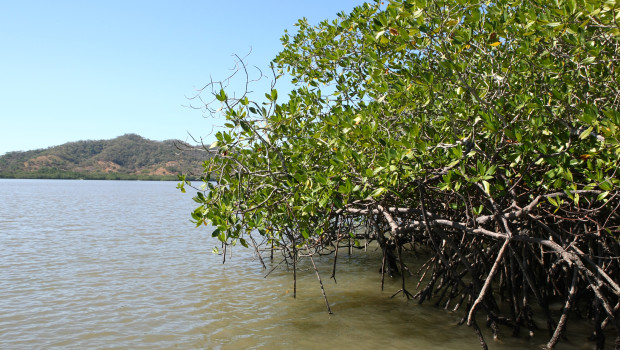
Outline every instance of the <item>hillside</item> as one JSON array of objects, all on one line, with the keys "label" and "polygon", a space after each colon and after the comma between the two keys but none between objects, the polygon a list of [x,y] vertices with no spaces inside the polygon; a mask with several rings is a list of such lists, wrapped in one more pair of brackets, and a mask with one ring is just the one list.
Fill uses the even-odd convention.
[{"label": "hillside", "polygon": [[200,175],[201,165],[207,154],[198,150],[180,150],[178,146],[186,144],[177,140],[153,141],[134,134],[127,134],[110,140],[82,141],[68,143],[50,148],[21,152],[11,152],[0,157],[0,178],[51,178],[112,179],[176,180],[178,174],[189,174],[191,178]]}]

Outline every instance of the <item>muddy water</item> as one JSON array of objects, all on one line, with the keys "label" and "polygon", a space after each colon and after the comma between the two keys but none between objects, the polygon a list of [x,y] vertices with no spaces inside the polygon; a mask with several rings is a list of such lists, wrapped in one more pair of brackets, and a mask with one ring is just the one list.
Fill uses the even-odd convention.
[{"label": "muddy water", "polygon": [[[0,180],[0,349],[380,349],[478,349],[479,345],[471,329],[456,325],[462,315],[388,296],[399,289],[399,281],[387,281],[385,291],[381,291],[376,252],[341,254],[336,283],[328,278],[331,272],[331,260],[318,261],[334,315],[328,315],[313,271],[301,271],[297,299],[292,299],[292,275],[280,266],[268,278],[250,250],[236,249],[224,266],[211,249],[215,243],[207,228],[196,229],[189,221],[189,212],[195,207],[190,195],[182,194],[169,182],[75,181],[44,180]],[[492,349],[539,348],[546,340],[544,330],[534,339],[512,339],[506,329],[504,341],[489,344]],[[585,341],[586,331],[576,327],[559,349],[589,349],[593,346]]]}]

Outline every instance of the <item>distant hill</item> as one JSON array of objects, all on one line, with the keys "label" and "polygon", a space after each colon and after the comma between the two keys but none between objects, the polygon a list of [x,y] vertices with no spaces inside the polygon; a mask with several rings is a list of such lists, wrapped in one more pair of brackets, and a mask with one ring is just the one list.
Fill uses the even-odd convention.
[{"label": "distant hill", "polygon": [[0,178],[46,178],[83,179],[132,179],[155,180],[176,180],[179,174],[189,174],[192,179],[200,176],[202,163],[208,155],[200,150],[190,150],[187,144],[177,140],[153,141],[134,134],[127,134],[110,140],[84,141],[72,142],[50,148],[21,152],[10,152],[0,157]]}]

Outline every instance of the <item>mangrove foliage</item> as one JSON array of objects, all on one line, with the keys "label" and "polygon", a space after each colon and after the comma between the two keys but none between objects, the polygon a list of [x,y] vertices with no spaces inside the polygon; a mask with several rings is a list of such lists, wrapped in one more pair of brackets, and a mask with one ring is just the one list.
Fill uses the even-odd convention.
[{"label": "mangrove foliage", "polygon": [[[194,199],[201,205],[191,214],[198,225],[210,224],[225,250],[236,244],[274,251],[295,269],[298,260],[333,252],[336,267],[338,242],[351,239],[377,242],[384,256],[377,264],[383,275],[402,279],[401,295],[455,310],[477,335],[483,348],[488,345],[481,329],[488,326],[493,337],[527,335],[536,332],[548,333],[548,349],[568,335],[565,331],[568,320],[576,314],[590,320],[593,341],[602,349],[609,334],[620,335],[620,260],[620,190],[620,100],[619,3],[613,0],[496,0],[409,0],[367,4],[314,26],[301,19],[296,33],[282,36],[283,48],[272,64],[277,79],[292,78],[294,87],[286,96],[279,96],[275,86],[259,101],[247,94],[234,95],[215,82],[202,91],[206,110],[226,117],[225,127],[218,134],[204,169],[206,178],[214,174],[218,184],[207,183]],[[403,254],[411,249],[428,254],[422,270],[410,277]],[[248,73],[242,61],[239,72]]]}]

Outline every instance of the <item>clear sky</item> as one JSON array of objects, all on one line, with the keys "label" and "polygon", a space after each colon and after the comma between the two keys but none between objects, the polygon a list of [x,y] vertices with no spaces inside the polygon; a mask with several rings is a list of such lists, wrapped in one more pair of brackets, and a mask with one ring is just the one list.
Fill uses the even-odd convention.
[{"label": "clear sky", "polygon": [[108,139],[128,133],[135,133],[153,140],[177,139],[188,140],[188,133],[209,140],[214,120],[204,118],[201,112],[187,107],[188,97],[210,80],[225,78],[235,63],[232,54],[244,55],[252,49],[247,62],[264,68],[281,49],[280,39],[286,29],[294,33],[294,23],[304,16],[314,25],[324,19],[334,19],[339,11],[349,11],[363,0],[272,0],[262,1],[240,0],[217,1],[209,0],[91,0],[12,0],[0,2],[0,154],[49,147],[72,141]]}]

